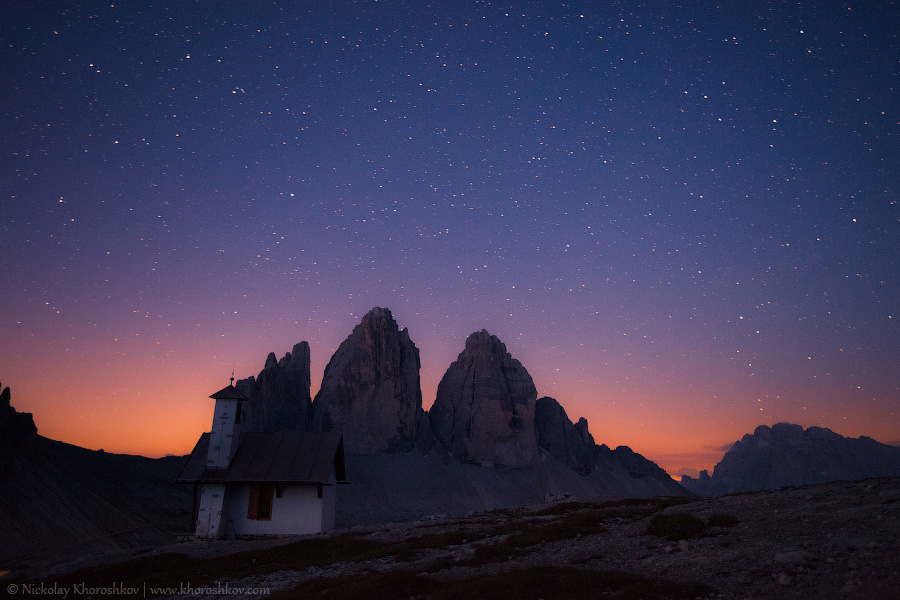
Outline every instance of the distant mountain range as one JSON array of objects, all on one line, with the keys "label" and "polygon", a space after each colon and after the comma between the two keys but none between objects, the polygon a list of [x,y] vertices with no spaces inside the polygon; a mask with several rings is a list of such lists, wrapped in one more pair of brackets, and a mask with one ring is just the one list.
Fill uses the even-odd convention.
[{"label": "distant mountain range", "polygon": [[310,400],[309,345],[301,341],[279,361],[272,352],[258,376],[239,381],[236,385],[250,400],[250,420],[258,431],[306,430],[343,432],[349,479],[355,484],[341,489],[337,520],[345,524],[406,519],[430,513],[459,514],[475,510],[514,506],[568,494],[607,497],[681,495],[689,493],[658,466],[626,447],[613,449],[595,443],[584,418],[573,424],[560,404],[550,397],[537,398],[537,390],[527,370],[511,356],[503,342],[483,329],[470,335],[456,361],[449,366],[438,387],[436,399],[430,411],[423,411],[419,372],[419,352],[406,329],[400,329],[388,308],[373,308],[362,319],[328,362],[319,392]]},{"label": "distant mountain range", "polygon": [[715,467],[711,477],[707,471],[702,471],[698,478],[683,477],[681,482],[684,487],[700,495],[715,495],[830,482],[840,480],[853,480],[900,475],[900,447],[881,443],[867,437],[847,438],[826,428],[810,427],[804,430],[803,426],[786,423],[779,423],[771,427],[761,426],[735,443]]}]

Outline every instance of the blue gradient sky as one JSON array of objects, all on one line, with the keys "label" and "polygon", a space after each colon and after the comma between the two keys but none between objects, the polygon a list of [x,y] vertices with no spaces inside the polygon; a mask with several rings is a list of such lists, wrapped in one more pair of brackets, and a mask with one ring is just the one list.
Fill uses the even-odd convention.
[{"label": "blue gradient sky", "polygon": [[788,421],[886,441],[900,440],[900,37],[897,2],[683,3],[316,2],[29,5],[3,8],[3,159],[0,163],[0,378],[20,410],[33,411],[41,434],[90,447],[155,455],[187,452],[211,418],[209,395],[235,376],[256,374],[270,350],[281,355],[302,339],[311,342],[314,389],[332,352],[369,308],[387,305],[421,350],[425,408],[433,402],[438,381],[471,332],[483,328],[500,337],[534,377],[540,394],[557,397],[573,420],[585,415],[598,443],[630,445],[674,473],[682,467],[710,467],[724,446],[760,424]]}]

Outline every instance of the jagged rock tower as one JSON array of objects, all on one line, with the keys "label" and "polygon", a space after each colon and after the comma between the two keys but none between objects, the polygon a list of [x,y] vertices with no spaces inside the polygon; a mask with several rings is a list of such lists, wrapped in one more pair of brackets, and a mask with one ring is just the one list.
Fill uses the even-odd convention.
[{"label": "jagged rock tower", "polygon": [[428,414],[436,438],[459,460],[488,465],[523,466],[535,463],[539,455],[534,426],[534,415],[537,392],[531,376],[518,360],[513,359],[500,339],[484,330],[470,335],[466,341],[465,349],[449,367],[439,385],[435,402]]},{"label": "jagged rock tower", "polygon": [[589,432],[586,419],[582,418],[575,425],[569,420],[564,409],[555,399],[548,397],[542,397],[536,401],[535,418],[535,430],[538,444],[549,453],[583,475],[589,475],[595,469],[595,443],[593,437]]},{"label": "jagged rock tower", "polygon": [[420,367],[419,351],[411,340],[407,329],[400,329],[387,308],[375,308],[366,314],[347,339],[342,343],[329,362],[325,370],[322,385],[314,400],[310,425],[315,431],[342,431],[344,438],[345,450],[350,453],[375,454],[382,452],[409,451],[415,446],[418,423],[422,415],[422,400],[419,371]]},{"label": "jagged rock tower", "polygon": [[238,381],[235,387],[250,400],[245,425],[245,431],[270,432],[301,431],[307,428],[311,408],[310,395],[310,347],[305,340],[294,346],[279,362],[273,352],[268,355],[263,369],[258,376]]}]

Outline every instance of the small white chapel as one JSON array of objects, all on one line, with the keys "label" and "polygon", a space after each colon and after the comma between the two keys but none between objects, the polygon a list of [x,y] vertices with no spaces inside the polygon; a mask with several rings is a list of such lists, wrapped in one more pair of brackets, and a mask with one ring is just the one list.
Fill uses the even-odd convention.
[{"label": "small white chapel", "polygon": [[262,432],[242,431],[242,416],[245,421],[251,403],[233,384],[233,377],[230,385],[210,396],[215,402],[212,432],[202,434],[176,481],[194,485],[193,518],[195,536],[199,538],[226,538],[317,533],[333,528],[335,519],[336,485],[346,480],[342,435],[337,433],[299,432]]}]

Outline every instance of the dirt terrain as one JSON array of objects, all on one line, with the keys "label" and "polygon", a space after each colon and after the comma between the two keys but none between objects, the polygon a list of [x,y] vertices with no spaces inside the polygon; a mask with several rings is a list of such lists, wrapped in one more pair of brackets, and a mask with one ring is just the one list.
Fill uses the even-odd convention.
[{"label": "dirt terrain", "polygon": [[824,598],[894,599],[900,586],[900,477],[835,483],[711,498],[663,498],[605,502],[564,499],[519,509],[484,512],[458,518],[433,517],[407,523],[339,530],[325,535],[281,539],[190,542],[144,551],[139,556],[95,557],[95,565],[61,576],[11,573],[2,580],[69,586],[86,583],[97,587],[119,582],[142,590],[157,586],[190,584],[192,593],[181,593],[183,586],[160,596],[174,598],[234,598],[236,588],[258,592],[237,594],[242,597],[393,598],[499,597],[506,598]]}]

